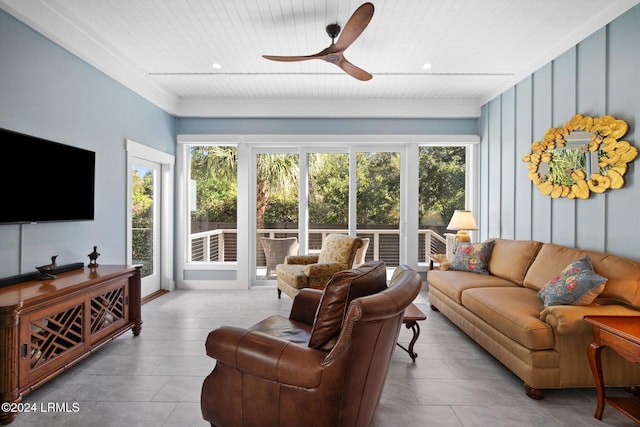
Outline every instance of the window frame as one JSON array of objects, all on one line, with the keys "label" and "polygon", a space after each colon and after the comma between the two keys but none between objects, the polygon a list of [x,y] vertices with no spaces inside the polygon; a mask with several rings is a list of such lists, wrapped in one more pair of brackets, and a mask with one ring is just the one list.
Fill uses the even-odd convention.
[{"label": "window frame", "polygon": [[[478,182],[478,146],[480,139],[478,135],[227,135],[190,134],[178,136],[177,157],[176,210],[176,262],[178,287],[186,289],[246,289],[257,284],[251,267],[255,262],[255,243],[251,236],[255,231],[255,192],[255,150],[262,152],[271,150],[278,152],[296,150],[302,156],[315,151],[332,151],[349,152],[391,149],[402,153],[401,175],[406,184],[401,186],[401,210],[405,212],[400,229],[405,254],[400,261],[423,272],[428,267],[426,263],[419,261],[417,252],[418,242],[418,186],[414,185],[418,177],[418,150],[421,145],[449,146],[460,145],[467,147],[466,160],[466,208],[478,213],[477,204],[479,187]],[[185,222],[188,218],[187,211],[189,153],[186,147],[193,144],[234,145],[238,146],[238,258],[236,262],[209,262],[187,263],[186,258],[187,227]],[[300,233],[307,230],[305,225],[300,227]]]}]

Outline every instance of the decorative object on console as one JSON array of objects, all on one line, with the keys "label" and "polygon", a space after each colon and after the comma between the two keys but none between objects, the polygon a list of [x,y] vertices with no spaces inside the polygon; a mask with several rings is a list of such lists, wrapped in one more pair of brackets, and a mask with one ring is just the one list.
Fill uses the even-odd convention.
[{"label": "decorative object on console", "polygon": [[52,273],[57,269],[56,259],[59,255],[51,256],[51,262],[50,264],[37,267],[36,268],[40,273],[38,280],[43,280],[54,279],[57,277]]},{"label": "decorative object on console", "polygon": [[[41,274],[37,271],[32,272],[19,274],[17,275],[0,278],[0,288],[6,286],[14,285],[15,284],[33,280],[38,280]],[[85,266],[82,262],[78,262],[64,265],[56,266],[56,268],[47,272],[48,274],[53,275],[77,269],[81,269]],[[45,279],[39,279],[42,280],[52,280],[50,277]]]},{"label": "decorative object on console", "polygon": [[458,242],[470,242],[471,240],[469,234],[466,232],[469,230],[477,230],[477,224],[475,220],[471,211],[467,210],[455,210],[453,215],[446,229],[453,230],[457,230],[456,238]]},{"label": "decorative object on console", "polygon": [[93,252],[89,254],[88,255],[90,261],[88,265],[90,267],[98,267],[97,260],[97,259],[100,255],[101,254],[97,252],[97,246],[94,246],[93,248]]},{"label": "decorative object on console", "polygon": [[629,124],[610,115],[595,118],[577,114],[560,128],[551,128],[547,130],[542,141],[536,141],[531,146],[531,152],[524,155],[522,160],[529,163],[529,178],[538,188],[543,195],[549,195],[554,198],[563,197],[585,199],[589,198],[591,192],[602,193],[609,189],[618,189],[624,185],[624,175],[627,170],[627,164],[633,161],[638,155],[638,149],[626,141],[619,141],[627,132]]},{"label": "decorative object on console", "polygon": [[487,275],[489,274],[487,267],[489,259],[491,255],[494,244],[493,239],[482,243],[459,243],[453,258],[447,269],[455,271],[464,271]]},{"label": "decorative object on console", "polygon": [[582,258],[569,264],[560,274],[551,280],[538,292],[538,296],[542,299],[545,307],[556,305],[590,305],[595,299],[604,289],[607,280],[608,279],[594,272],[588,254]]}]

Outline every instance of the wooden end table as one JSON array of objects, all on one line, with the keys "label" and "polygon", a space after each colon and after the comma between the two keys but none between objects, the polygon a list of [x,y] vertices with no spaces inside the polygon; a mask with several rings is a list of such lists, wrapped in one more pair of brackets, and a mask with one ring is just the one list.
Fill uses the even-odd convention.
[{"label": "wooden end table", "polygon": [[433,270],[434,266],[434,263],[442,264],[442,262],[446,261],[446,254],[430,254],[429,256],[428,254],[429,262],[429,270]]},{"label": "wooden end table", "polygon": [[594,376],[597,390],[597,406],[594,417],[601,421],[605,402],[626,415],[637,423],[640,423],[640,399],[635,396],[606,398],[601,361],[601,353],[604,347],[609,347],[629,361],[636,363],[640,362],[640,316],[585,316],[584,320],[593,325],[593,341],[587,349],[589,363]]},{"label": "wooden end table", "polygon": [[417,322],[421,321],[426,319],[426,315],[412,302],[404,311],[403,323],[407,329],[412,329],[413,335],[408,348],[406,348],[399,343],[397,343],[398,346],[408,353],[414,363],[418,355],[414,350],[414,346],[419,336],[420,332],[420,328]]}]

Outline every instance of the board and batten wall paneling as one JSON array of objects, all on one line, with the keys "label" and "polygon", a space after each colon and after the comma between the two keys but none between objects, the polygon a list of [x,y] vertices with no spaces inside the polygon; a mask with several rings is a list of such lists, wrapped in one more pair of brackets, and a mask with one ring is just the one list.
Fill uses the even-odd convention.
[{"label": "board and batten wall paneling", "polygon": [[500,121],[501,115],[501,98],[499,97],[489,103],[489,121],[488,123],[490,139],[489,137],[488,180],[489,191],[488,194],[489,199],[488,214],[488,237],[501,237],[501,180],[502,182],[501,168],[502,164],[501,159],[501,125]]},{"label": "board and batten wall paneling", "polygon": [[500,216],[501,220],[500,225],[501,237],[511,239],[515,237],[514,222],[514,216],[509,214],[514,211],[515,195],[515,183],[514,179],[515,175],[516,158],[515,153],[515,88],[511,88],[501,96],[501,151],[501,190],[500,207],[501,211]]},{"label": "board and batten wall paneling", "polygon": [[[552,86],[553,108],[552,127],[559,127],[576,114],[576,50],[574,47],[552,61]],[[551,199],[551,238],[554,243],[566,246],[575,246],[575,231],[576,225],[575,206],[578,201],[560,197],[562,198]]]},{"label": "board and batten wall paneling", "polygon": [[[638,76],[640,57],[640,8],[638,6],[616,20],[607,27],[607,113],[628,122],[630,128],[624,139],[630,141],[638,148],[639,145],[637,137],[640,133],[636,130],[638,113],[640,80]],[[621,253],[640,258],[637,240],[640,229],[640,223],[637,219],[640,208],[640,189],[637,174],[640,170],[637,159],[629,166],[625,177],[625,187],[606,193],[606,216],[605,249],[612,252]]]},{"label": "board and batten wall paneling", "polygon": [[[606,57],[606,30],[602,29],[579,44],[577,48],[577,70],[576,74],[577,86],[577,111],[584,115],[595,117],[601,116],[606,110],[606,61],[602,59]],[[605,246],[606,196],[602,197],[593,197],[576,203],[576,246],[582,248],[590,250],[602,250]]]},{"label": "board and batten wall paneling", "polygon": [[[488,217],[489,207],[489,169],[486,167],[481,167],[479,171],[479,212],[473,213],[476,215],[476,219],[479,229],[479,240],[484,241],[489,237],[488,233],[489,227]],[[479,159],[481,165],[487,165],[489,161],[489,152],[490,154],[489,139],[488,120],[489,116],[488,112],[489,106],[487,104],[482,107],[481,117],[478,121],[478,130],[481,136]]]},{"label": "board and batten wall paneling", "polygon": [[515,170],[515,203],[513,208],[513,212],[515,229],[515,238],[521,240],[532,240],[532,191],[536,191],[528,177],[527,163],[523,162],[522,158],[530,149],[532,141],[532,77],[530,76],[516,86],[515,125],[516,151],[515,158],[516,165]]},{"label": "board and batten wall paneling", "polygon": [[[533,74],[533,111],[532,120],[533,140],[538,141],[542,140],[546,131],[552,126],[552,114],[553,110],[552,101],[552,64],[548,64]],[[532,238],[539,241],[546,242],[551,242],[551,197],[542,195],[536,187],[533,191],[532,206]]]},{"label": "board and batten wall paneling", "polygon": [[[561,126],[576,113],[597,117],[608,114],[627,121],[630,127],[625,139],[640,148],[636,128],[640,121],[640,80],[637,76],[640,65],[640,4],[607,25],[483,106],[478,128],[481,136],[480,177],[480,236],[537,240],[599,251],[604,251],[640,260],[636,236],[640,233],[640,222],[635,219],[640,211],[640,192],[638,159],[629,164],[624,188],[593,195],[586,200],[553,199],[540,193],[536,186],[527,178],[527,163],[522,162],[522,156],[530,151],[531,143],[542,139],[548,128]],[[510,174],[515,174],[511,185]]]}]

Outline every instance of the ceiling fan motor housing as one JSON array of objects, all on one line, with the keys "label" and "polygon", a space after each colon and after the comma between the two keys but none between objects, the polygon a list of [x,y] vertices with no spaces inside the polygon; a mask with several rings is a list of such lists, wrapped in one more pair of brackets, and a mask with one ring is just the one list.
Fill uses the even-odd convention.
[{"label": "ceiling fan motor housing", "polygon": [[327,25],[326,30],[327,34],[333,39],[337,37],[341,30],[341,28],[337,23],[335,24],[331,24]]}]

